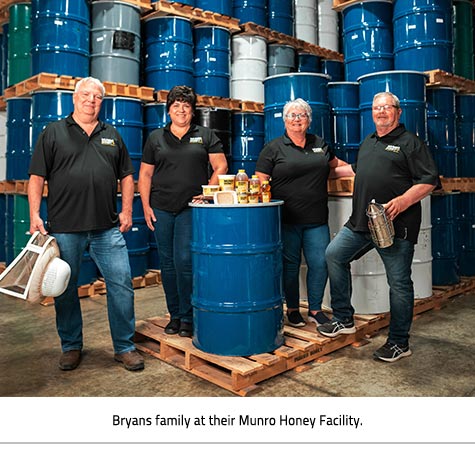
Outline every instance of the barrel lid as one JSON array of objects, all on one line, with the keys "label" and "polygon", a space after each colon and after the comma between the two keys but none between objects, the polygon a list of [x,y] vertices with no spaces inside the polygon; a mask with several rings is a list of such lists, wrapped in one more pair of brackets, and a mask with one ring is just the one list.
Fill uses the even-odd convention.
[{"label": "barrel lid", "polygon": [[366,74],[361,76],[357,78],[357,81],[367,78],[383,75],[405,74],[413,74],[422,75],[426,78],[429,78],[428,74],[427,74],[423,72],[410,70],[390,70],[392,71],[371,72],[373,73]]},{"label": "barrel lid", "polygon": [[360,83],[359,82],[351,81],[336,81],[334,82],[330,82],[328,83],[328,87],[334,86],[349,85],[354,85],[359,86]]},{"label": "barrel lid", "polygon": [[115,0],[96,0],[92,2],[92,6],[94,7],[94,5],[104,3],[114,4],[111,6],[114,6],[118,4],[120,4],[128,6],[138,10],[138,11],[142,11],[141,10],[140,6],[127,1]]},{"label": "barrel lid", "polygon": [[208,204],[188,203],[189,207],[208,208],[244,208],[249,207],[247,208],[258,207],[272,207],[284,205],[284,201],[280,200],[271,200],[270,202],[264,203],[248,203],[226,204]]},{"label": "barrel lid", "polygon": [[145,22],[153,20],[176,19],[179,19],[184,21],[191,22],[191,19],[185,17],[177,16],[156,16],[154,17],[150,17],[142,19],[145,21]]}]

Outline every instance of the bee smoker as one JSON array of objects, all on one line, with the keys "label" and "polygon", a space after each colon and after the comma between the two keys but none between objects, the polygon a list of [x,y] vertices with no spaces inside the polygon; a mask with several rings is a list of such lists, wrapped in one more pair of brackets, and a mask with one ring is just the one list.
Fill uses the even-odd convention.
[{"label": "bee smoker", "polygon": [[368,219],[368,225],[373,242],[380,248],[385,248],[390,246],[393,244],[394,234],[394,227],[392,221],[387,216],[383,205],[376,203],[374,199],[368,204],[366,212]]}]

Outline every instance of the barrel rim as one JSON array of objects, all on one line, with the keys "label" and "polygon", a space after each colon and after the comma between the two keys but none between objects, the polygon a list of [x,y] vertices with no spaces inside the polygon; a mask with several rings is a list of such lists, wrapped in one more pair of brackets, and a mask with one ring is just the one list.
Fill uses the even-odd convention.
[{"label": "barrel rim", "polygon": [[426,78],[428,79],[429,75],[422,71],[408,70],[393,70],[391,71],[387,71],[375,72],[363,75],[357,78],[357,82],[364,78],[373,77],[381,75],[392,74],[415,74],[422,75]]},{"label": "barrel rim", "polygon": [[132,7],[140,12],[141,10],[140,6],[137,5],[123,0],[96,0],[92,2],[92,7],[97,4],[105,3],[120,4]]},{"label": "barrel rim", "polygon": [[322,78],[331,79],[331,76],[327,74],[310,72],[288,72],[290,73],[285,73],[273,75],[265,78],[264,82],[269,80],[272,79],[280,77],[303,76],[319,77]]},{"label": "barrel rim", "polygon": [[262,207],[270,207],[279,206],[283,205],[284,201],[282,200],[271,200],[271,202],[261,203],[250,203],[242,204],[244,203],[230,204],[212,204],[188,203],[189,207],[210,208],[221,208],[219,209],[229,208]]},{"label": "barrel rim", "polygon": [[204,23],[194,26],[193,25],[193,29],[201,29],[205,28],[220,29],[225,31],[229,34],[231,34],[231,31],[227,28],[223,26],[216,25],[212,25],[205,23]]},{"label": "barrel rim", "polygon": [[343,3],[341,11],[342,12],[352,7],[359,6],[360,6],[366,3],[372,3],[376,2],[381,3],[391,3],[392,5],[393,1],[391,0],[361,0],[361,1],[357,3],[353,3],[348,5],[344,5]]},{"label": "barrel rim", "polygon": [[333,85],[360,85],[360,83],[356,81],[335,81],[333,82],[329,82],[328,85],[329,87]]},{"label": "barrel rim", "polygon": [[159,16],[155,17],[151,17],[143,19],[145,23],[146,22],[153,20],[172,19],[179,19],[191,23],[191,19],[185,17],[179,16]]}]

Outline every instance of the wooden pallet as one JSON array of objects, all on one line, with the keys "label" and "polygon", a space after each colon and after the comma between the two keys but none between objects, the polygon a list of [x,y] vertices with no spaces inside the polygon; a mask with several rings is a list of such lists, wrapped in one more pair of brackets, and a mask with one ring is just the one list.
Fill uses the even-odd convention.
[{"label": "wooden pallet", "polygon": [[[137,322],[136,329],[136,345],[139,350],[197,376],[240,396],[246,396],[258,388],[258,383],[290,370],[302,371],[312,362],[326,361],[329,354],[347,346],[359,347],[368,343],[369,339],[389,325],[390,313],[371,315],[355,315],[356,333],[337,337],[333,339],[322,336],[315,330],[315,326],[309,324],[301,328],[284,326],[284,344],[273,352],[244,357],[219,356],[201,351],[194,346],[191,339],[165,334],[164,329],[169,320],[165,317],[155,317]],[[434,295],[429,298],[415,300],[414,310],[415,318],[426,311],[440,308],[453,297],[475,291],[475,278],[465,278],[460,284],[435,290]]]},{"label": "wooden pallet", "polygon": [[193,24],[206,24],[225,27],[230,30],[239,30],[239,20],[235,18],[210,11],[205,11],[200,8],[194,8],[190,6],[175,2],[169,2],[164,0],[160,0],[152,4],[154,11],[144,16],[142,20],[147,20],[151,18],[165,16],[169,15],[183,17],[191,20]]},{"label": "wooden pallet", "polygon": [[460,76],[449,73],[439,69],[423,72],[428,75],[428,79],[427,86],[437,86],[452,87],[456,89],[460,92],[467,93],[475,93],[475,81],[473,80],[467,79]]},{"label": "wooden pallet", "polygon": [[[4,90],[4,98],[8,98],[26,96],[30,96],[34,92],[44,90],[53,90],[60,89],[73,91],[77,82],[81,79],[66,75],[61,75],[46,73],[40,73],[9,87]],[[150,87],[145,87],[115,82],[103,81],[107,96],[121,96],[137,98],[146,101],[154,101],[153,93],[154,89]]]},{"label": "wooden pallet", "polygon": [[475,192],[475,178],[449,178],[441,177],[442,188],[446,192]]},{"label": "wooden pallet", "polygon": [[312,44],[300,39],[290,36],[251,22],[248,22],[241,25],[241,34],[248,35],[257,35],[266,39],[268,43],[275,43],[292,46],[298,51],[313,54],[321,57],[325,59],[344,61],[344,56],[337,52]]},{"label": "wooden pallet", "polygon": [[328,193],[332,195],[347,194],[351,195],[353,193],[354,185],[354,177],[340,177],[342,178],[328,179],[327,185]]},{"label": "wooden pallet", "polygon": [[252,112],[263,113],[264,108],[264,104],[259,102],[247,101],[241,101],[240,103],[240,107],[241,111],[246,112]]},{"label": "wooden pallet", "polygon": [[337,11],[338,12],[342,11],[345,8],[354,4],[361,3],[361,1],[365,1],[363,0],[333,0],[333,10]]}]

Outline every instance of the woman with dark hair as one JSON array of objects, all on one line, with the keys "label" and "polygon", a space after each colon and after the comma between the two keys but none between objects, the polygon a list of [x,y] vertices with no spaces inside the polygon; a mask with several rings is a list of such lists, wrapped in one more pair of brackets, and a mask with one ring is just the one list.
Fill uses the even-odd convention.
[{"label": "woman with dark hair", "polygon": [[[189,203],[202,192],[202,185],[211,184],[218,184],[218,175],[227,173],[227,163],[221,142],[212,130],[192,123],[192,119],[196,105],[196,95],[192,88],[185,86],[175,86],[169,92],[167,98],[167,108],[171,121],[164,127],[153,131],[149,136],[144,146],[138,181],[138,186],[143,206],[145,219],[148,227],[154,231],[161,265],[161,274],[170,320],[165,329],[165,333],[189,337],[193,335],[191,296],[192,292],[192,274],[191,247],[192,215]],[[208,178],[210,166],[213,172]]]}]

